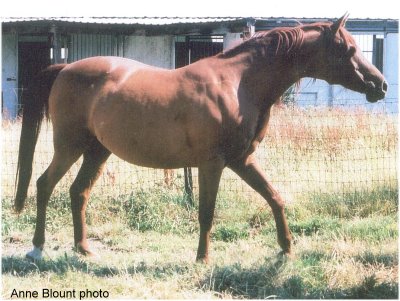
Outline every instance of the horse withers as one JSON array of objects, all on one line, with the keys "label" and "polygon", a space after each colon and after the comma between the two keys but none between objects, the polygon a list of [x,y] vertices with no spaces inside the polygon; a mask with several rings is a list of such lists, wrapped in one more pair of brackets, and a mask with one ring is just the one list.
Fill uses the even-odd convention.
[{"label": "horse withers", "polygon": [[32,160],[41,122],[45,114],[51,118],[54,132],[54,156],[49,166],[37,181],[37,219],[33,241],[34,249],[26,255],[33,260],[41,258],[45,240],[45,224],[47,203],[54,187],[79,157],[83,154],[83,162],[78,174],[70,189],[75,245],[78,251],[84,254],[92,254],[87,238],[85,215],[90,192],[111,152],[131,163],[148,167],[170,169],[185,167],[199,167],[199,212],[200,234],[196,260],[208,262],[210,236],[218,187],[223,169],[227,167],[235,172],[264,198],[270,206],[276,223],[278,242],[284,254],[291,254],[291,237],[284,211],[284,200],[270,184],[253,155],[254,151],[265,136],[272,106],[290,86],[304,77],[318,78],[366,94],[367,101],[374,102],[386,96],[387,84],[380,72],[364,58],[351,35],[344,27],[347,15],[332,23],[317,23],[256,33],[253,37],[228,51],[175,70],[165,70],[120,57],[93,57],[65,65],[51,66],[39,75],[24,109],[18,165],[18,180],[15,208],[18,213],[23,209],[32,170]]}]

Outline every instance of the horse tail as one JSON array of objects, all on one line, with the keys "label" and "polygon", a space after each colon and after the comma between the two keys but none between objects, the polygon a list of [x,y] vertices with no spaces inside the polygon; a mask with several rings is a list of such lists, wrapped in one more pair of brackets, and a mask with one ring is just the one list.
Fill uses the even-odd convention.
[{"label": "horse tail", "polygon": [[19,151],[16,178],[15,186],[17,187],[14,208],[17,213],[20,213],[24,207],[25,200],[27,196],[28,189],[32,173],[33,158],[36,145],[40,131],[41,124],[45,115],[47,119],[49,119],[48,108],[48,100],[52,86],[58,74],[67,64],[60,64],[56,65],[52,65],[41,71],[32,81],[32,85],[27,89],[24,103],[22,121],[22,127],[20,139]]}]

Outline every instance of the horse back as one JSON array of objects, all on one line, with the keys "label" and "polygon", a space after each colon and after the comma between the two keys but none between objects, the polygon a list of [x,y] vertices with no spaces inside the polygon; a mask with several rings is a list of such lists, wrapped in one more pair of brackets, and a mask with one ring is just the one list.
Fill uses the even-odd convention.
[{"label": "horse back", "polygon": [[[107,57],[101,57],[82,60],[67,66],[60,74],[53,87],[50,99],[50,112],[56,136],[63,137],[84,131],[83,137],[89,136],[97,138],[105,147],[126,161],[142,166],[167,168],[195,165],[209,157],[213,157],[218,151],[221,118],[216,98],[206,94],[200,82],[194,83],[192,79],[184,76],[185,70],[169,70],[153,67],[127,59]],[[78,138],[74,143],[81,143]]]}]

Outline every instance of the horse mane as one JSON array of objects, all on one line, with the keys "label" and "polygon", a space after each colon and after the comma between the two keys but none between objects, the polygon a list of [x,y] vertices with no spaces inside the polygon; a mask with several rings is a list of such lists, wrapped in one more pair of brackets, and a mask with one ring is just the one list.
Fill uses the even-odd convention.
[{"label": "horse mane", "polygon": [[[319,31],[324,35],[325,45],[329,48],[333,39],[333,33],[331,29],[332,22],[319,22],[317,23],[301,25],[293,27],[278,27],[271,30],[256,32],[251,38],[232,48],[218,55],[218,57],[225,58],[231,58],[243,52],[255,49],[262,51],[263,56],[272,59],[280,56],[295,57],[297,51],[303,46],[306,31],[313,30]],[[346,46],[354,44],[350,35],[346,34],[341,28],[339,32],[341,38],[343,39]],[[301,79],[293,85],[297,94],[300,88]],[[315,77],[312,81],[316,81]]]},{"label": "horse mane", "polygon": [[298,49],[302,46],[304,38],[304,32],[300,29],[302,28],[298,26],[293,28],[284,27],[273,29],[269,31],[263,31],[255,33],[252,38],[257,42],[270,38],[269,46],[272,47],[276,56],[282,55],[286,55]]},{"label": "horse mane", "polygon": [[304,31],[313,29],[325,32],[331,23],[325,23],[321,22],[307,25],[301,25],[294,27],[280,27],[265,31],[256,32],[252,37],[235,47],[219,55],[222,57],[229,58],[247,50],[257,48],[262,50],[264,54],[270,57],[293,55],[296,51],[302,47],[304,40]]},{"label": "horse mane", "polygon": [[263,52],[268,53],[268,56],[274,56],[287,55],[300,48],[303,42],[304,35],[300,25],[296,27],[281,27],[273,29],[268,31],[264,31],[256,32],[251,38],[247,40],[235,47],[234,47],[219,55],[223,57],[229,58],[241,53],[247,50],[254,49],[262,49]]}]

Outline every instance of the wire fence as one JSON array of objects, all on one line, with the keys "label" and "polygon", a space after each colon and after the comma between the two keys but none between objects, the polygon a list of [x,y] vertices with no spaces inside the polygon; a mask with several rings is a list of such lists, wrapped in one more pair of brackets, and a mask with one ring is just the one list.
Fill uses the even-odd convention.
[{"label": "wire fence", "polygon": [[[378,104],[351,105],[342,103],[333,107],[278,105],[274,106],[267,135],[256,152],[256,156],[267,176],[273,184],[283,195],[288,203],[312,195],[335,194],[340,197],[367,192],[386,190],[397,196],[397,147],[398,143],[397,122],[397,100],[387,100]],[[107,162],[104,172],[96,184],[93,193],[99,195],[115,197],[130,194],[138,190],[162,189],[176,193],[184,193],[184,169],[170,170],[162,170],[139,167],[125,162],[112,155]],[[3,144],[1,173],[2,177],[2,198],[13,198],[14,190],[21,122],[3,120],[2,131],[2,140]],[[33,175],[28,195],[33,196],[36,191],[35,182],[47,167],[51,160],[53,152],[52,139],[52,129],[50,124],[43,124],[35,154]],[[220,185],[219,194],[234,194],[246,198],[260,198],[237,176],[226,167]],[[67,193],[80,167],[80,159],[55,188],[55,193]],[[193,189],[196,200],[198,194],[197,169],[192,167]]]}]

